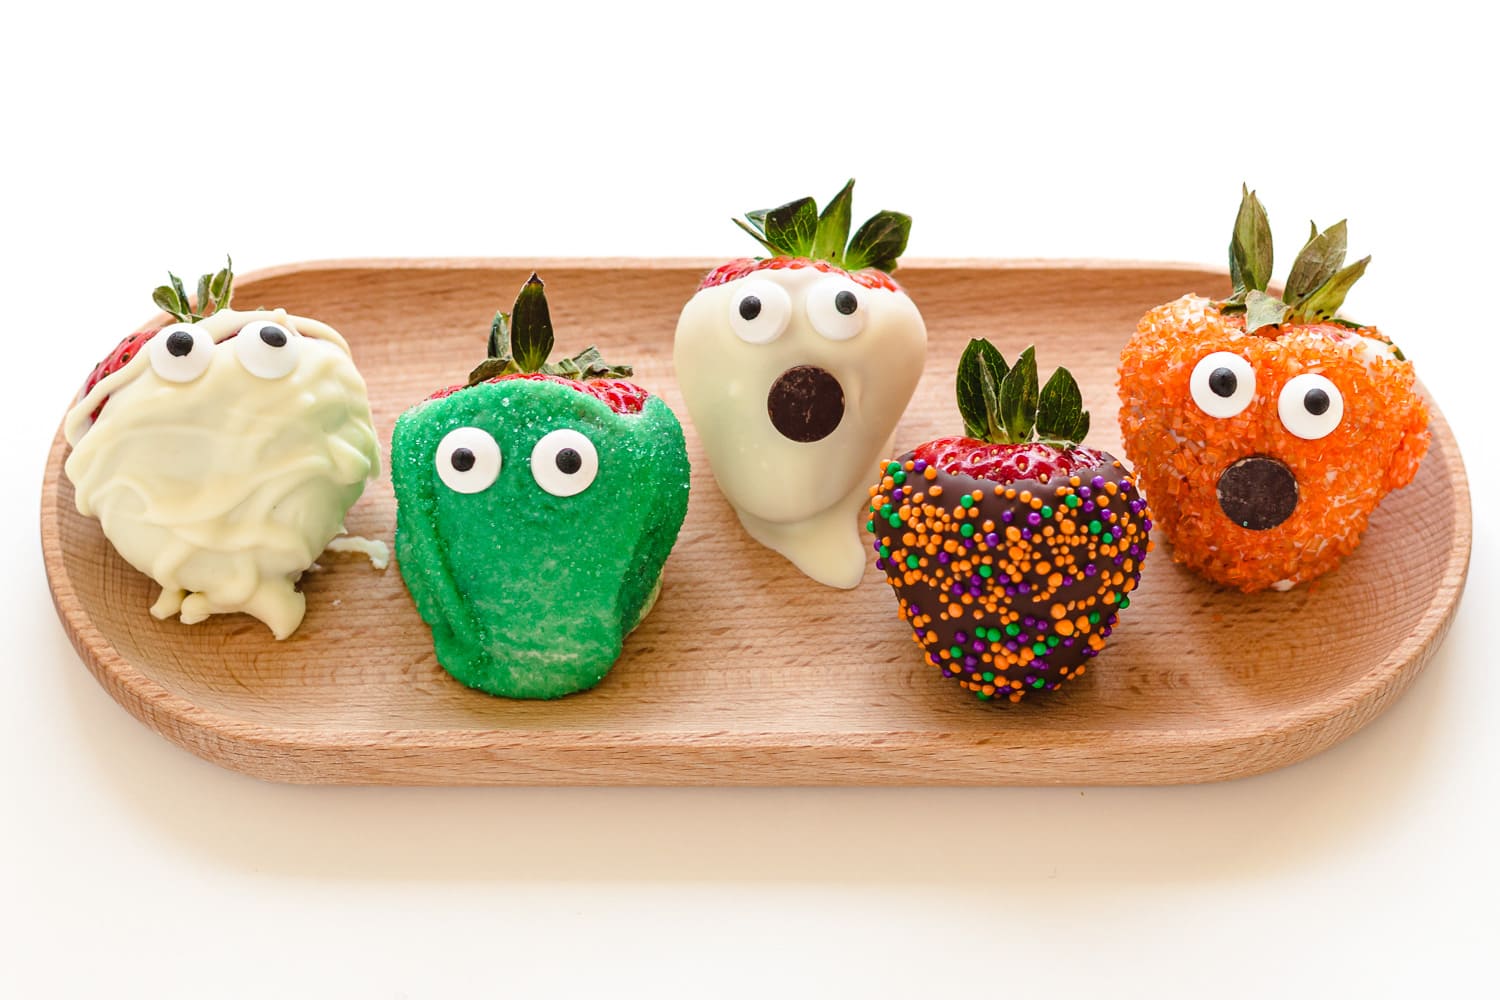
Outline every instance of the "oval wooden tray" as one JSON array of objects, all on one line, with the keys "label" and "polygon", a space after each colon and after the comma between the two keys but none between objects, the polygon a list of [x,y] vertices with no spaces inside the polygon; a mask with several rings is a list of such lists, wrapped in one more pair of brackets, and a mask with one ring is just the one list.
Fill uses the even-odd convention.
[{"label": "oval wooden tray", "polygon": [[[981,704],[921,662],[889,590],[872,566],[862,587],[848,593],[817,586],[744,536],[714,485],[690,426],[694,495],[657,607],[596,691],[550,703],[506,702],[465,689],[442,672],[396,567],[379,574],[362,557],[326,555],[303,582],[309,613],[299,632],[281,644],[243,615],[190,627],[149,616],[155,586],[116,556],[94,521],[79,517],[61,467],[67,449],[59,434],[47,466],[40,523],[45,562],[59,616],[85,663],[116,701],[165,737],[215,763],[267,779],[297,782],[471,784],[1149,784],[1208,781],[1258,773],[1308,757],[1357,731],[1400,695],[1443,639],[1462,591],[1470,549],[1470,508],[1464,469],[1450,429],[1434,408],[1432,447],[1414,484],[1384,501],[1355,557],[1310,588],[1248,596],[1217,589],[1176,566],[1159,547],[1104,657],[1055,698],[1008,707]],[[1065,361],[1079,378],[1094,421],[1091,443],[1119,452],[1114,374],[1119,349],[1146,308],[1190,291],[1227,291],[1223,272],[1186,266],[1082,262],[927,262],[903,266],[899,277],[928,319],[930,364],[896,440],[911,443],[960,430],[952,388],[957,357],[970,336],[991,336],[1008,355],[1034,341],[1047,368]],[[240,278],[236,299],[322,318],[346,335],[368,382],[377,425],[386,441],[399,412],[437,387],[459,380],[482,353],[492,311],[509,303],[532,265],[511,260],[336,261],[275,269]],[[638,379],[685,415],[669,361],[676,316],[710,261],[540,261],[562,350],[598,343],[608,356],[635,362]],[[349,531],[390,541],[394,527],[390,479],[381,477],[350,514]]]}]

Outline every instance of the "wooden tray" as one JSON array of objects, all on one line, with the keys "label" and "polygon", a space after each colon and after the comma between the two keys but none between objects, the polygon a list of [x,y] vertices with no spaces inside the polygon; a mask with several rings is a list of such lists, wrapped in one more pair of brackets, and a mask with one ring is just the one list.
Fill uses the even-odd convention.
[{"label": "wooden tray", "polygon": [[[46,565],[59,616],[85,663],[116,701],[166,738],[222,766],[277,781],[414,784],[1147,784],[1208,781],[1263,772],[1308,757],[1359,730],[1399,696],[1441,643],[1461,594],[1470,550],[1470,507],[1463,465],[1449,427],[1434,408],[1432,447],[1414,484],[1384,501],[1355,557],[1310,588],[1248,596],[1219,590],[1175,566],[1160,548],[1099,664],[1052,699],[1012,707],[981,704],[921,662],[888,588],[872,567],[863,586],[849,593],[816,586],[740,533],[688,427],[695,491],[659,604],[597,690],[551,703],[507,702],[464,689],[436,666],[428,634],[393,567],[382,575],[360,557],[324,555],[321,570],[303,578],[309,614],[293,638],[277,644],[261,624],[240,615],[190,627],[149,617],[155,586],[116,556],[94,521],[79,517],[61,467],[67,449],[59,434],[46,470],[40,526]],[[1091,443],[1119,452],[1114,374],[1119,349],[1146,308],[1189,291],[1225,292],[1223,272],[1187,266],[1080,262],[927,262],[903,266],[899,277],[928,319],[930,364],[897,438],[909,443],[960,430],[952,388],[956,361],[969,336],[989,335],[1009,354],[1034,341],[1047,368],[1065,360],[1080,380],[1095,423]],[[492,311],[509,303],[530,269],[529,261],[335,261],[274,269],[240,278],[237,300],[319,317],[344,332],[368,381],[377,426],[386,439],[399,412],[437,387],[460,379],[481,354]],[[670,363],[675,318],[710,262],[540,260],[562,349],[594,343],[637,366],[637,377],[686,418]],[[347,521],[351,532],[390,540],[395,508],[388,477],[372,484]]]}]

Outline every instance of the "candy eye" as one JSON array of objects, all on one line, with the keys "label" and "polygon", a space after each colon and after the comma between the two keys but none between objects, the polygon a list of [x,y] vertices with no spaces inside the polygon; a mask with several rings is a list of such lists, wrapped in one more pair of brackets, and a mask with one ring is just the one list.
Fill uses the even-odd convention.
[{"label": "candy eye", "polygon": [[190,382],[201,376],[211,364],[215,344],[208,333],[192,324],[176,323],[163,328],[149,341],[147,349],[151,365],[156,374],[165,380],[178,383]]},{"label": "candy eye", "polygon": [[490,434],[476,427],[461,427],[447,433],[438,446],[435,462],[438,473],[443,483],[456,492],[464,494],[474,494],[487,489],[497,478],[503,462],[499,445]]},{"label": "candy eye", "polygon": [[1304,373],[1289,380],[1281,391],[1278,401],[1278,411],[1281,422],[1288,432],[1302,439],[1313,440],[1322,438],[1333,432],[1340,424],[1343,414],[1343,400],[1339,389],[1326,377],[1313,373]]},{"label": "candy eye", "polygon": [[1204,413],[1216,418],[1229,418],[1241,413],[1255,397],[1255,378],[1250,363],[1239,355],[1229,352],[1216,352],[1206,356],[1196,364],[1190,379],[1190,390],[1194,402]]},{"label": "candy eye", "polygon": [[243,327],[232,342],[238,362],[251,374],[262,379],[278,379],[290,373],[296,366],[301,344],[301,337],[285,325],[267,321],[255,321]]},{"label": "candy eye", "polygon": [[580,432],[570,429],[559,429],[544,435],[536,444],[531,455],[531,469],[533,477],[539,486],[548,493],[561,497],[573,496],[587,489],[595,479],[598,469],[598,454],[592,442]]},{"label": "candy eye", "polygon": [[806,305],[809,320],[819,334],[831,340],[848,340],[863,331],[868,311],[857,284],[842,276],[829,276],[819,281],[808,293]]},{"label": "candy eye", "polygon": [[738,285],[731,301],[730,324],[736,336],[747,343],[764,344],[775,340],[786,330],[791,314],[790,297],[781,286],[767,280],[749,279]]}]

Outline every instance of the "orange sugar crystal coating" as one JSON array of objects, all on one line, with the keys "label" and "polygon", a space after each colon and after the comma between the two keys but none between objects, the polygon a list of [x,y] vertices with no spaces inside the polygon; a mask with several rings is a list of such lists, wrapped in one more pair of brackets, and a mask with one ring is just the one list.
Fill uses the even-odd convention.
[{"label": "orange sugar crystal coating", "polygon": [[[1284,590],[1329,571],[1357,547],[1372,511],[1387,493],[1410,483],[1428,446],[1428,409],[1415,385],[1413,368],[1373,326],[1355,329],[1336,323],[1282,325],[1246,334],[1243,317],[1222,315],[1217,304],[1199,296],[1187,296],[1147,312],[1122,353],[1119,372],[1120,422],[1126,452],[1175,559],[1214,581],[1249,592],[1271,587]],[[1231,520],[1220,501],[1221,477],[1237,461],[1260,456],[1281,464],[1295,479],[1295,508],[1276,525],[1258,531]],[[1326,376],[1342,397],[1343,417],[1329,434],[1311,441],[1284,427],[1277,402],[1287,381],[1304,372]],[[1199,361],[1216,351],[1236,354],[1248,361],[1254,377],[1254,396],[1240,413],[1227,417],[1212,417],[1194,401],[1190,380]]]}]

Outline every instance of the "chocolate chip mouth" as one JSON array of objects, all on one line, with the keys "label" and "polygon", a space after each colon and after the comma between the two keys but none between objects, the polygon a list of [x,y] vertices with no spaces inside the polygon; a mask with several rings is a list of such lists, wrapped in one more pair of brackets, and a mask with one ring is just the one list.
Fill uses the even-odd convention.
[{"label": "chocolate chip mouth", "polygon": [[1284,522],[1294,511],[1298,502],[1298,487],[1295,477],[1287,467],[1278,461],[1264,456],[1252,456],[1238,460],[1224,471],[1217,482],[1217,498],[1222,511],[1237,525],[1252,530],[1268,530]]},{"label": "chocolate chip mouth", "polygon": [[784,372],[771,387],[767,399],[768,414],[775,429],[788,439],[802,443],[815,442],[828,436],[838,427],[844,414],[845,402],[842,386],[834,376],[822,368],[811,366],[795,366]]}]

